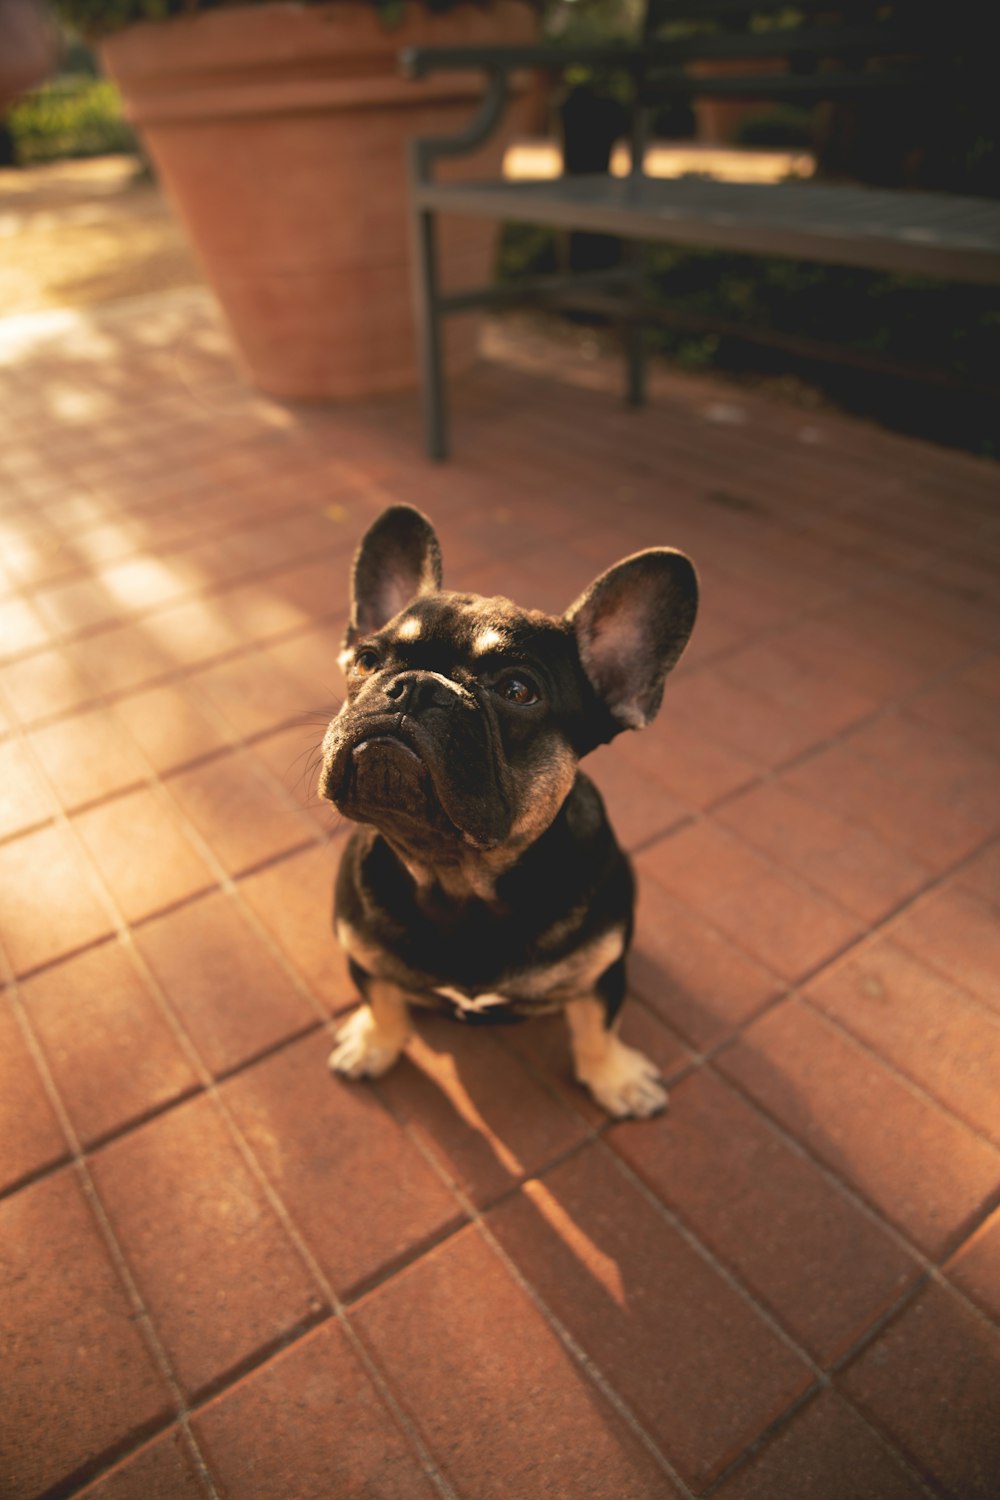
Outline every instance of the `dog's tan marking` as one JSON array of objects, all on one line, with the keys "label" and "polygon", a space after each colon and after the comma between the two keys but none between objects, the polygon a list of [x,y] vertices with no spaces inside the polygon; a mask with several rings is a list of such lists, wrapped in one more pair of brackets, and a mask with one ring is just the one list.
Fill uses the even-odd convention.
[{"label": "dog's tan marking", "polygon": [[332,1071],[352,1079],[381,1077],[395,1064],[410,1034],[410,1022],[405,993],[391,982],[374,979],[368,985],[368,1002],[352,1013],[337,1029],[334,1035],[335,1045],[327,1062]]},{"label": "dog's tan marking", "polygon": [[378,967],[382,957],[382,951],[366,942],[353,926],[343,919],[338,919],[336,923],[336,935],[338,943],[344,952],[370,974],[377,975]]},{"label": "dog's tan marking", "polygon": [[472,645],[473,655],[483,655],[501,648],[507,644],[507,638],[499,631],[492,627],[488,627],[477,634]]},{"label": "dog's tan marking", "polygon": [[422,630],[422,622],[414,616],[408,616],[399,625],[395,633],[398,639],[406,641],[413,641],[420,637]]},{"label": "dog's tan marking", "polygon": [[648,1118],[667,1107],[667,1095],[655,1064],[642,1053],[622,1042],[614,1030],[607,1029],[604,1023],[604,1007],[595,999],[587,997],[568,1002],[566,1006],[576,1078],[590,1091],[596,1102],[615,1118]]},{"label": "dog's tan marking", "polygon": [[619,927],[608,931],[551,965],[537,967],[519,974],[509,984],[510,992],[527,999],[544,998],[559,1001],[576,997],[591,991],[602,974],[623,955],[625,944],[624,929]]}]

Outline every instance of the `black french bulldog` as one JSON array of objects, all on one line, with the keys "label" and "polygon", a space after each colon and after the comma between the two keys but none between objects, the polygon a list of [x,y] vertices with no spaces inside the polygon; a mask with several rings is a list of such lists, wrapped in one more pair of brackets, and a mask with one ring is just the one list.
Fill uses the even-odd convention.
[{"label": "black french bulldog", "polygon": [[439,544],[429,521],[416,509],[401,505],[386,510],[366,532],[354,561],[350,618],[342,658],[348,697],[325,734],[319,792],[359,826],[348,839],[335,888],[335,928],[365,1003],[340,1026],[329,1066],[350,1078],[381,1076],[396,1062],[409,1034],[408,1002],[445,1011],[466,1022],[507,1021],[564,1008],[569,1023],[576,1076],[611,1115],[648,1117],[666,1105],[666,1095],[653,1063],[617,1038],[615,1023],[625,996],[625,957],[631,936],[634,889],[632,871],[612,832],[599,792],[578,767],[580,758],[621,731],[646,726],[659,708],[666,673],[675,665],[691,633],[697,606],[697,579],[689,559],[673,549],[651,549],[629,557],[598,578],[561,619],[496,598],[442,591]]}]

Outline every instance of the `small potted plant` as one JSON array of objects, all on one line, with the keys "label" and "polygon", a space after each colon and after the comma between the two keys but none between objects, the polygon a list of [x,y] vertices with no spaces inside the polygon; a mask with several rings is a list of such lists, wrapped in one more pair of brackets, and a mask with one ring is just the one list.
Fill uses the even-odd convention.
[{"label": "small potted plant", "polygon": [[[207,0],[57,0],[62,17],[97,44],[105,70],[120,86],[126,109],[186,230],[258,387],[282,398],[327,398],[382,392],[416,383],[405,190],[405,145],[410,136],[454,132],[471,114],[484,86],[478,74],[445,73],[424,84],[400,77],[396,56],[404,46],[518,44],[535,40],[538,14],[528,0],[329,0],[315,4],[278,0],[219,5]],[[447,223],[440,246],[444,273],[455,284],[486,281],[493,251],[493,228],[487,221]],[[462,319],[450,331],[449,363],[454,372],[475,357],[475,327]],[[477,165],[482,171],[497,170],[502,137]]]}]

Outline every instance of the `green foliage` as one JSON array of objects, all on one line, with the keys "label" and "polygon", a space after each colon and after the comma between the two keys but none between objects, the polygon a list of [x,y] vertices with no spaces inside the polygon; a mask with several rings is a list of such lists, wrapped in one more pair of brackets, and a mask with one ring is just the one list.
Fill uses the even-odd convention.
[{"label": "green foliage", "polygon": [[[655,347],[691,372],[712,371],[754,378],[792,376],[841,405],[903,429],[988,454],[997,453],[994,389],[1000,367],[1000,299],[994,289],[790,259],[651,245],[646,252],[651,296],[664,307],[705,323],[704,330],[658,328],[649,332]],[[804,360],[715,332],[713,323],[810,339],[941,373],[943,384],[926,386]],[[500,277],[508,282],[543,273],[559,261],[557,232],[513,225],[506,227],[501,246]],[[960,389],[965,381],[985,392],[981,398]]]},{"label": "green foliage", "polygon": [[810,149],[814,143],[816,134],[812,111],[791,105],[779,104],[764,108],[743,120],[736,129],[736,143],[744,147],[760,149]]},{"label": "green foliage", "polygon": [[84,157],[135,150],[135,142],[132,132],[122,116],[119,94],[114,85],[87,74],[66,75],[18,100],[9,112],[8,125],[14,140],[16,159],[23,165],[69,157]]}]

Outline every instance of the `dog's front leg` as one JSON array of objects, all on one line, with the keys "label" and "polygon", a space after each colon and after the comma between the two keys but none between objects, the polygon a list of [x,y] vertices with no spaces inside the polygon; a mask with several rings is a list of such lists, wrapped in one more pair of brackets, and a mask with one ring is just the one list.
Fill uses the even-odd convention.
[{"label": "dog's front leg", "polygon": [[410,1023],[406,992],[389,981],[369,977],[365,986],[366,1002],[343,1022],[335,1032],[335,1046],[328,1060],[331,1070],[341,1075],[355,1079],[380,1077],[389,1071],[401,1053],[410,1033]]},{"label": "dog's front leg", "polygon": [[617,1118],[648,1118],[666,1107],[668,1097],[655,1064],[641,1052],[622,1042],[617,1034],[616,1023],[608,1027],[606,1006],[597,998],[585,997],[567,1003],[565,1007],[576,1077],[608,1113]]}]

